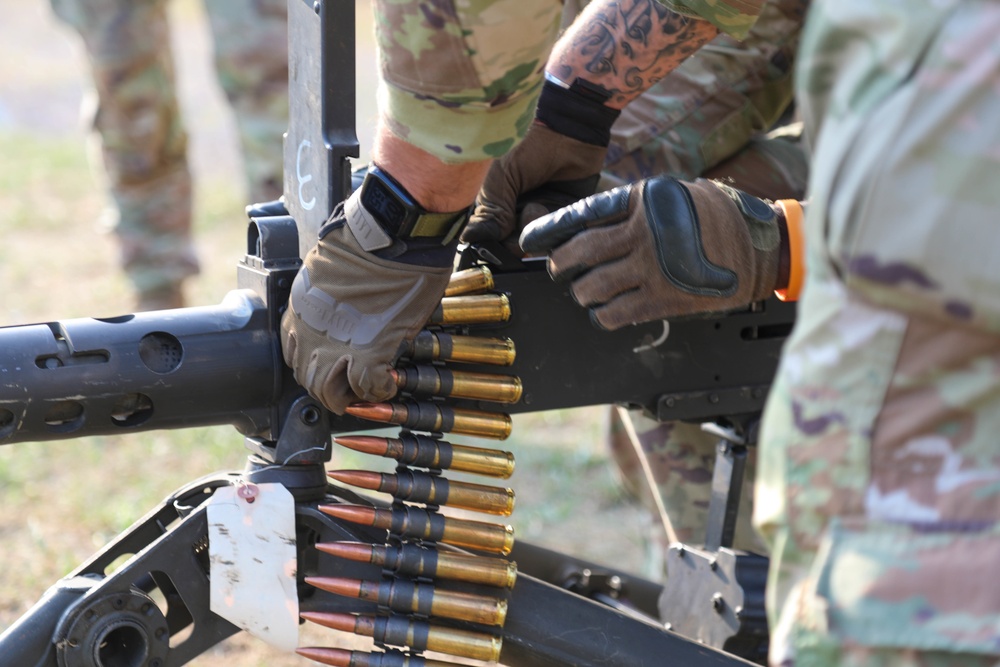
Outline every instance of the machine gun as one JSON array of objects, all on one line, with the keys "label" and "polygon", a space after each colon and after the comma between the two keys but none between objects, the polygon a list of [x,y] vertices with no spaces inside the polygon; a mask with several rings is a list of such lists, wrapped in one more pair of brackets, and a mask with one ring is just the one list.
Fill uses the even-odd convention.
[{"label": "machine gun", "polygon": [[[375,545],[386,543],[386,530],[357,525],[321,510],[333,504],[365,504],[392,510],[401,504],[379,504],[328,481],[325,466],[334,451],[331,435],[372,429],[380,424],[327,412],[295,383],[280,357],[277,326],[301,257],[330,211],[350,189],[350,157],[358,154],[353,128],[353,35],[345,38],[356,5],[342,0],[309,3],[289,0],[293,111],[286,141],[286,200],[249,209],[247,252],[239,267],[236,289],[215,306],[136,314],[112,319],[79,319],[0,329],[0,444],[225,424],[235,427],[250,453],[245,471],[210,475],[180,489],[50,589],[32,610],[0,635],[0,665],[181,666],[240,628],[211,609],[208,504],[220,490],[274,484],[289,490],[294,500],[298,608],[308,614],[370,613],[383,620],[384,645],[411,647],[412,655],[389,649],[378,664],[419,664],[432,629],[415,645],[394,642],[400,622],[380,600],[364,602],[307,585],[306,578],[381,579],[383,566],[324,556],[315,546],[345,541]],[[510,317],[502,321],[431,328],[437,334],[513,340],[518,354],[506,371],[520,379],[525,390],[507,414],[618,402],[661,418],[715,423],[721,436],[706,548],[680,550],[680,558],[692,558],[691,575],[671,582],[672,591],[632,574],[516,541],[509,558],[518,564],[516,584],[502,595],[508,609],[502,629],[493,628],[501,663],[513,665],[733,665],[757,658],[762,638],[762,602],[748,582],[762,588],[762,560],[730,551],[741,466],[795,310],[774,300],[719,317],[643,325],[612,333],[597,331],[562,287],[551,282],[538,262],[511,260],[499,248],[471,247],[462,251],[459,269],[487,266],[495,279],[490,291],[510,301]],[[459,617],[441,626],[471,643],[482,628]],[[486,411],[495,409],[486,399],[452,398],[448,409]],[[681,599],[685,619],[666,620]],[[481,553],[474,547],[453,549],[443,545],[440,552]],[[488,373],[497,369],[468,363],[467,371]],[[166,600],[165,611],[150,602],[154,593]],[[184,633],[187,639],[175,645],[170,639]]]}]

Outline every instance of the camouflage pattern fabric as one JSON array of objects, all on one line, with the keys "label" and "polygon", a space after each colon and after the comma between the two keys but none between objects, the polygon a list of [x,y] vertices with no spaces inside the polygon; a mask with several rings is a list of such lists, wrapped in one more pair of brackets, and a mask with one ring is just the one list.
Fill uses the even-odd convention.
[{"label": "camouflage pattern fabric", "polygon": [[1000,420],[1000,278],[994,256],[1000,242],[996,221],[1000,175],[1000,2],[964,0],[841,0],[814,3],[804,33],[797,82],[807,139],[814,148],[806,225],[808,275],[795,328],[786,347],[762,425],[754,519],[773,547],[768,597],[774,665],[996,665],[1000,659],[1000,585],[990,571],[1000,557],[1000,455],[996,435]]},{"label": "camouflage pattern fabric", "polygon": [[[803,151],[796,143],[789,152],[786,143],[777,143],[778,154],[771,159],[764,135],[776,125],[789,108],[793,94],[792,68],[808,0],[772,0],[764,5],[759,20],[743,42],[721,34],[625,108],[612,129],[612,142],[606,162],[607,185],[619,185],[662,174],[688,179],[704,175],[725,160],[749,147],[763,157],[759,160],[768,172],[779,171],[776,179],[753,168],[740,172],[742,187],[753,194],[791,182],[800,193],[805,189],[807,169]],[[737,171],[732,165],[725,172]],[[771,193],[772,198],[786,195]]]},{"label": "camouflage pattern fabric", "polygon": [[709,21],[722,32],[738,38],[744,38],[754,23],[765,0],[660,0],[661,3],[681,14],[703,18]]},{"label": "camouflage pattern fabric", "polygon": [[[178,106],[165,0],[51,0],[55,13],[79,33],[85,45],[95,90],[93,128],[100,135],[102,157],[117,215],[113,228],[120,240],[123,267],[141,295],[169,290],[199,270],[191,235],[192,183],[186,155],[187,139]],[[215,62],[219,80],[235,112],[243,152],[248,192],[252,201],[270,201],[281,195],[282,135],[287,127],[287,25],[285,0],[205,0],[215,44]]]},{"label": "camouflage pattern fabric", "polygon": [[[661,497],[677,539],[687,544],[698,545],[704,544],[718,438],[702,430],[700,425],[678,421],[662,423],[648,417],[637,411],[622,412],[612,409],[610,424],[610,454],[619,472],[622,485],[629,494],[642,502],[645,509],[655,515],[656,509],[649,495],[643,471],[622,419],[629,419],[650,467],[656,487]],[[755,449],[749,451],[734,540],[734,548],[766,554],[766,546],[751,526]],[[664,532],[657,521],[651,521],[658,553],[664,553],[668,545]],[[651,576],[662,577],[663,571],[649,568]]]},{"label": "camouflage pattern fabric", "polygon": [[[559,31],[562,3],[551,0],[464,0],[460,2],[415,3],[410,0],[377,0],[374,4],[377,41],[379,45],[382,77],[380,107],[384,123],[393,134],[450,164],[501,157],[523,136],[532,120],[542,81],[543,67]],[[743,35],[759,13],[759,2],[744,0],[689,0],[678,2],[661,0],[662,4],[688,14],[699,16],[736,35]]]}]

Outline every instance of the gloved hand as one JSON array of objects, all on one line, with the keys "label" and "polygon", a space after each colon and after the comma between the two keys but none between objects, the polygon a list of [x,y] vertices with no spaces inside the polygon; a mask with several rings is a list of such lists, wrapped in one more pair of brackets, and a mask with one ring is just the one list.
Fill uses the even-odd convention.
[{"label": "gloved hand", "polygon": [[511,151],[491,166],[479,195],[475,210],[461,238],[465,242],[500,241],[518,255],[517,234],[528,222],[589,195],[595,192],[610,140],[610,127],[621,112],[603,105],[604,97],[597,92],[578,86],[568,89],[546,81],[539,101],[535,121],[529,128],[523,140]]},{"label": "gloved hand", "polygon": [[686,315],[731,310],[767,297],[787,279],[787,251],[783,246],[783,218],[778,207],[729,187],[710,181],[681,182],[669,177],[658,177],[600,193],[537,220],[526,227],[519,239],[524,250],[533,253],[549,252],[548,269],[554,280],[572,280],[571,294],[579,304],[590,309],[592,322],[611,331],[630,324]]},{"label": "gloved hand", "polygon": [[329,222],[321,229],[319,242],[308,254],[292,286],[288,308],[281,321],[284,361],[293,369],[296,380],[328,408],[341,415],[348,404],[358,401],[384,401],[396,394],[396,386],[389,372],[397,357],[402,340],[412,338],[422,329],[441,298],[450,276],[457,242],[422,246],[420,241],[403,248],[398,238],[390,248],[373,252],[364,250],[352,228],[362,230],[372,219],[362,204],[360,189],[334,211]]}]

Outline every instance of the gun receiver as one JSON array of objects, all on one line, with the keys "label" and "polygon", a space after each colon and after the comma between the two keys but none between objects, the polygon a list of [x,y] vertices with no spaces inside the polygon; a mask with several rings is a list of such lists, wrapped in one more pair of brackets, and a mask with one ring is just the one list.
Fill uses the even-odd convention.
[{"label": "gun receiver", "polygon": [[[280,355],[278,321],[287,293],[289,263],[273,262],[264,244],[263,255],[248,255],[241,266],[241,284],[257,283],[258,290],[240,289],[230,292],[219,305],[129,315],[108,319],[78,319],[0,328],[0,444],[176,428],[230,424],[245,436],[277,441],[282,427],[281,409],[302,396]],[[774,300],[739,313],[669,323],[650,323],[607,333],[591,326],[586,312],[572,301],[565,288],[551,281],[538,262],[526,262],[524,270],[495,274],[496,289],[511,295],[512,312],[507,322],[468,326],[470,334],[516,339],[517,356],[509,371],[522,379],[525,390],[519,401],[504,407],[514,413],[615,403],[641,407],[661,419],[705,420],[760,411],[775,369],[781,345],[793,319],[795,308]],[[332,433],[371,428],[369,423],[327,414]],[[459,400],[456,405],[474,409],[486,408],[479,401]],[[496,367],[468,364],[470,371],[492,372]]]}]

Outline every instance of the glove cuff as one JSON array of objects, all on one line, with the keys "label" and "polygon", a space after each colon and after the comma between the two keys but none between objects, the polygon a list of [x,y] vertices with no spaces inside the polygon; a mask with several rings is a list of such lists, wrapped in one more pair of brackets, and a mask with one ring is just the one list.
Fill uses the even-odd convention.
[{"label": "glove cuff", "polygon": [[782,253],[783,259],[787,258],[787,270],[779,272],[779,277],[787,277],[787,280],[778,280],[785,287],[775,290],[776,297],[782,301],[797,301],[803,285],[805,272],[805,258],[803,224],[803,209],[801,203],[795,200],[780,200],[776,203],[783,215],[782,236]]},{"label": "glove cuff", "polygon": [[610,144],[612,126],[620,114],[620,110],[609,107],[603,103],[611,97],[604,89],[577,78],[568,88],[548,80],[544,81],[536,112],[536,119],[556,132],[588,144],[605,147]]}]

